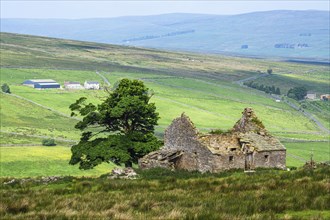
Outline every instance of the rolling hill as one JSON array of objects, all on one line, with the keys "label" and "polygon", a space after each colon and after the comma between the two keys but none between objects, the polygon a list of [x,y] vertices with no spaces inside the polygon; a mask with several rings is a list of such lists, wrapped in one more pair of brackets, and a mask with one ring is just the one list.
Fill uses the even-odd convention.
[{"label": "rolling hill", "polygon": [[[329,65],[317,65],[224,56],[165,51],[59,39],[5,33],[1,33],[1,56],[0,83],[8,83],[13,95],[1,94],[1,138],[1,145],[40,144],[42,139],[46,137],[55,138],[59,141],[78,141],[80,133],[73,127],[77,120],[69,117],[70,112],[68,106],[80,97],[84,96],[94,103],[100,102],[100,98],[106,96],[104,90],[95,91],[91,90],[37,90],[20,85],[25,79],[51,78],[63,85],[64,81],[77,81],[82,83],[86,80],[96,80],[102,82],[103,78],[95,72],[97,71],[112,84],[123,78],[140,79],[155,93],[152,100],[156,105],[161,117],[156,133],[161,138],[165,128],[170,124],[172,120],[183,112],[190,116],[198,129],[204,132],[219,128],[225,130],[229,129],[239,118],[243,109],[248,106],[254,108],[258,116],[273,135],[284,141],[289,153],[295,156],[287,159],[289,165],[301,165],[308,157],[312,145],[316,153],[315,157],[322,161],[327,160],[328,146],[329,135],[301,112],[296,110],[283,102],[275,102],[271,96],[257,90],[241,86],[238,81],[261,76],[269,68],[273,68],[273,74],[266,77],[259,78],[263,83],[271,85],[272,79],[278,77],[277,85],[284,93],[289,88],[299,85],[304,85],[320,94],[328,92],[329,79],[327,77]],[[311,112],[324,126],[329,128],[329,120],[327,116],[329,109],[329,104],[320,101],[308,102],[306,111]],[[280,81],[287,83],[281,85]],[[301,143],[298,148],[296,143]]]},{"label": "rolling hill", "polygon": [[219,15],[191,14],[170,14],[147,16],[88,19],[1,19],[1,31],[8,32],[53,37],[113,44],[186,51],[228,54],[244,56],[269,57],[275,57],[284,59],[311,60],[329,62],[329,20],[329,11],[284,11],[275,11],[257,12],[244,14],[223,16]]}]

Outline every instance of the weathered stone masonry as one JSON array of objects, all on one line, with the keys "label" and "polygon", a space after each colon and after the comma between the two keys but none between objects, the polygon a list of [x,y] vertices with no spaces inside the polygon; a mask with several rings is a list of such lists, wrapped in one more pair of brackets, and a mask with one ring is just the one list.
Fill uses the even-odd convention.
[{"label": "weathered stone masonry", "polygon": [[262,123],[255,115],[251,108],[245,108],[241,119],[236,123],[231,131],[224,134],[200,134],[191,121],[186,115],[182,114],[181,117],[174,119],[171,125],[165,130],[164,139],[164,146],[159,150],[149,154],[139,160],[139,166],[143,169],[155,167],[163,167],[173,169],[182,169],[192,171],[196,170],[202,172],[219,172],[225,170],[238,168],[247,170],[259,167],[278,168],[285,168],[286,150],[284,146],[274,137],[270,135],[264,127]]}]

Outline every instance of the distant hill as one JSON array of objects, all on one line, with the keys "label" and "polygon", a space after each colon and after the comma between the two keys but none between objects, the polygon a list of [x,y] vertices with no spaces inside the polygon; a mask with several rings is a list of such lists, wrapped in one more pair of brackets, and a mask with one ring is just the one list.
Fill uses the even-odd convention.
[{"label": "distant hill", "polygon": [[1,19],[1,31],[6,32],[29,34],[79,40],[137,46],[175,50],[194,51],[210,53],[218,53],[247,56],[266,57],[279,57],[291,59],[299,59],[323,61],[329,62],[329,39],[329,11],[282,11],[268,11],[226,16],[197,14],[169,14],[150,16],[86,19]]}]

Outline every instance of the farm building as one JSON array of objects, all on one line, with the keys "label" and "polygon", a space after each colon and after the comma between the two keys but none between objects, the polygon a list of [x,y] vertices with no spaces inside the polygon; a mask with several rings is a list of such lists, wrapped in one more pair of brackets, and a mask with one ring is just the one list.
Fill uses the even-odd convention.
[{"label": "farm building", "polygon": [[314,93],[307,93],[307,96],[306,94],[305,99],[309,99],[313,100],[316,99],[316,94]]},{"label": "farm building", "polygon": [[27,80],[22,83],[24,85],[32,87],[37,89],[41,89],[56,88],[60,88],[60,84],[58,83],[54,80],[50,79],[37,79],[35,80]]},{"label": "farm building", "polygon": [[95,81],[85,81],[84,85],[85,89],[92,89],[96,90],[100,89],[100,85],[99,82]]},{"label": "farm building", "polygon": [[83,86],[78,82],[64,82],[64,88],[69,89],[83,89]]},{"label": "farm building", "polygon": [[252,170],[259,167],[284,169],[286,166],[286,149],[278,140],[267,132],[262,123],[255,115],[251,108],[246,108],[241,119],[235,124],[231,131],[220,134],[200,134],[188,117],[183,114],[178,118],[174,119],[171,125],[165,130],[164,141],[164,146],[158,151],[152,152],[139,160],[139,164],[140,168],[145,169],[156,167],[161,167],[173,169],[182,169],[191,171],[210,172],[219,172],[230,169],[239,169]]},{"label": "farm building", "polygon": [[330,100],[330,94],[324,94],[320,96],[320,99],[326,101]]}]

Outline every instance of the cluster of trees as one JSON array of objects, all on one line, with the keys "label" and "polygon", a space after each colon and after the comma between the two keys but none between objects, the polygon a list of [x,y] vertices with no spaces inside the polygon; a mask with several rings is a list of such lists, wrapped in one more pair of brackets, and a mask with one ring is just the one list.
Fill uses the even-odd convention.
[{"label": "cluster of trees", "polygon": [[80,98],[74,103],[69,106],[72,112],[71,116],[79,115],[83,116],[83,120],[77,123],[75,127],[83,132],[79,143],[75,145],[71,148],[72,154],[70,164],[79,164],[79,169],[90,169],[103,162],[113,162],[118,165],[123,164],[131,167],[133,163],[137,163],[139,159],[150,152],[158,149],[163,144],[154,135],[154,128],[159,118],[159,114],[156,111],[156,107],[154,103],[149,103],[152,94],[142,81],[123,79],[116,85],[113,91],[109,91],[108,97],[99,105],[88,103],[85,97]]},{"label": "cluster of trees", "polygon": [[268,94],[274,94],[281,95],[281,93],[280,88],[276,87],[276,89],[274,85],[273,86],[269,86],[261,84],[256,83],[252,81],[248,82],[246,82],[243,84],[251,88],[252,88],[262,91],[263,91]]},{"label": "cluster of trees", "polygon": [[300,100],[304,99],[307,94],[307,89],[305,87],[301,86],[299,87],[295,87],[290,89],[287,94],[288,97],[299,101]]}]

